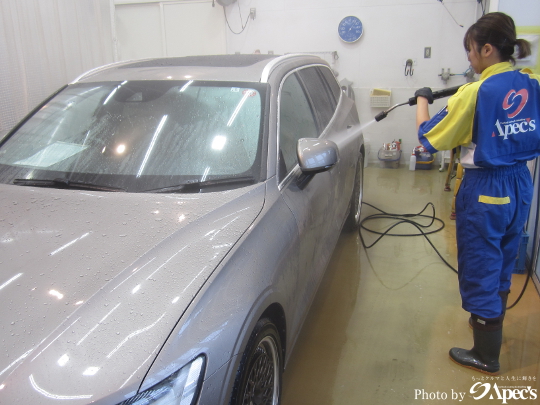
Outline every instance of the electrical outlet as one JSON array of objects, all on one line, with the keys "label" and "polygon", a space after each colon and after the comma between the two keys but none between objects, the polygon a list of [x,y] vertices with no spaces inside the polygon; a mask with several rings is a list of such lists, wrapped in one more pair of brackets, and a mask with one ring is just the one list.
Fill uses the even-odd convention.
[{"label": "electrical outlet", "polygon": [[256,8],[250,8],[250,15],[253,21],[256,17]]},{"label": "electrical outlet", "polygon": [[425,47],[424,50],[424,58],[431,58],[431,47]]}]

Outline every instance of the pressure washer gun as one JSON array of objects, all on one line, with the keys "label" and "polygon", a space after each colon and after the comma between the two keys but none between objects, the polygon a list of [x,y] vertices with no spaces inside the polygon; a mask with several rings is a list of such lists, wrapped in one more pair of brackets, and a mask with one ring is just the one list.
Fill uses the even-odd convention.
[{"label": "pressure washer gun", "polygon": [[[375,121],[379,122],[387,116],[389,112],[400,106],[407,105],[413,106],[417,104],[417,100],[416,97],[411,97],[408,101],[401,103],[397,104],[393,106],[387,110],[380,113],[375,116]],[[431,93],[433,94],[433,100],[448,97],[454,95],[461,86],[457,86],[455,87],[448,88]]]}]

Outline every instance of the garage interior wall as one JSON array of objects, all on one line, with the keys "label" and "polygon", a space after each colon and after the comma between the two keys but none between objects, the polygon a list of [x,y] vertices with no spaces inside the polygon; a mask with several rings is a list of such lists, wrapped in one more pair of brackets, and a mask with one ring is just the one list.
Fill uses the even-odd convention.
[{"label": "garage interior wall", "polygon": [[1,0],[0,8],[0,134],[8,130],[46,97],[87,70],[113,61],[112,19],[110,0]]},{"label": "garage interior wall", "polygon": [[[481,6],[477,0],[446,0],[442,3],[436,0],[240,0],[226,9],[232,30],[239,31],[245,22],[251,8],[256,8],[256,19],[249,21],[245,31],[239,36],[227,31],[227,53],[250,53],[257,49],[264,53],[271,51],[277,54],[300,52],[316,52],[324,56],[336,51],[339,58],[332,63],[340,78],[353,82],[361,123],[368,124],[383,108],[370,108],[370,96],[372,89],[380,88],[391,90],[390,105],[404,102],[414,95],[416,89],[427,86],[437,90],[467,83],[463,73],[470,67],[463,46],[463,37],[468,27],[482,15],[482,5],[487,12],[501,10],[513,16],[517,26],[540,25],[540,3],[536,0],[515,0],[483,1]],[[370,164],[378,164],[377,153],[382,143],[402,139],[403,151],[409,151],[418,144],[415,125],[415,110],[405,106],[395,110],[383,121],[367,126],[364,130]],[[343,17],[354,14],[363,22],[364,34],[357,43],[347,44],[340,40],[337,34],[337,27]],[[404,74],[406,59],[412,59],[414,63],[412,76]],[[446,98],[435,102],[429,111],[433,114],[445,105]],[[443,70],[455,74],[445,83],[440,76]],[[402,153],[401,164],[408,164],[409,154]],[[431,58],[424,58],[425,47],[431,47]]]},{"label": "garage interior wall", "polygon": [[[470,67],[462,43],[466,30],[483,12],[477,0],[445,0],[444,4],[435,0],[240,0],[227,8],[230,24],[237,32],[241,26],[239,8],[245,21],[251,7],[256,9],[256,19],[249,21],[244,33],[237,35],[227,32],[227,53],[250,53],[257,49],[264,53],[271,51],[277,54],[300,52],[330,53],[336,51],[339,59],[334,61],[333,67],[339,74],[338,79],[351,81],[355,91],[361,122],[367,125],[383,108],[370,108],[370,91],[379,88],[391,90],[390,106],[408,100],[418,88],[428,86],[435,90],[465,84],[466,80],[462,74]],[[403,151],[409,151],[418,144],[415,127],[415,110],[406,106],[395,110],[384,120],[364,128],[369,164],[378,164],[377,153],[382,143],[402,139]],[[349,44],[341,41],[338,35],[338,23],[347,15],[357,16],[363,23],[364,33],[356,43]],[[405,75],[405,63],[408,58],[414,60],[413,75]],[[440,76],[443,69],[454,74],[445,85]],[[432,114],[445,104],[444,99],[436,102],[431,108]],[[424,58],[424,47],[431,47],[431,58]],[[408,163],[408,156],[402,153],[401,164]]]}]

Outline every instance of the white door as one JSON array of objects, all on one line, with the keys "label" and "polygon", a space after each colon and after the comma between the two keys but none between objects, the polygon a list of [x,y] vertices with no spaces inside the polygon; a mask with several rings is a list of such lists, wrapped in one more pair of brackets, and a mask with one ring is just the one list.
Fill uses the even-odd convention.
[{"label": "white door", "polygon": [[135,3],[131,4],[115,4],[115,17],[118,59],[123,60],[169,56],[167,57],[194,55],[226,54],[226,27],[222,7],[218,5],[212,8],[212,0],[192,1]]},{"label": "white door", "polygon": [[180,3],[164,4],[163,11],[165,24],[167,56],[207,55],[216,54],[226,54],[226,25],[223,12],[223,7],[216,4],[214,8],[211,1],[207,1],[195,2],[191,1]]},{"label": "white door", "polygon": [[117,4],[115,7],[115,26],[117,45],[117,54],[119,60],[126,60],[165,56],[163,44],[163,37],[161,27],[161,8],[159,3],[147,3],[143,4]]}]

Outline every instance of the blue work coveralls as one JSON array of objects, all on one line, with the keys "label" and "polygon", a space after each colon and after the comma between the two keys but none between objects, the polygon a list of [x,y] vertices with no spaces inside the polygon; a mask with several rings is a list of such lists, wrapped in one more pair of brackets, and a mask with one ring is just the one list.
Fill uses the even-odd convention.
[{"label": "blue work coveralls", "polygon": [[540,155],[540,77],[528,70],[516,71],[508,61],[487,67],[482,73],[479,81],[462,86],[455,95],[450,98],[446,107],[429,120],[419,126],[419,140],[430,153],[462,146],[461,163],[465,169],[465,175],[456,198],[456,232],[458,248],[458,274],[463,309],[486,319],[499,318],[503,312],[500,292],[508,291],[523,229],[529,212],[533,188],[530,172],[525,162]]}]

